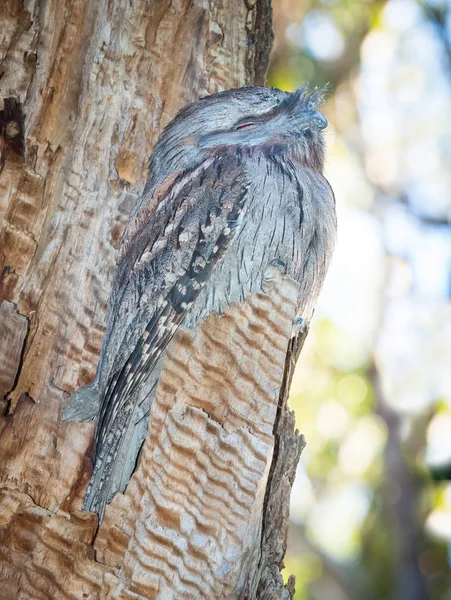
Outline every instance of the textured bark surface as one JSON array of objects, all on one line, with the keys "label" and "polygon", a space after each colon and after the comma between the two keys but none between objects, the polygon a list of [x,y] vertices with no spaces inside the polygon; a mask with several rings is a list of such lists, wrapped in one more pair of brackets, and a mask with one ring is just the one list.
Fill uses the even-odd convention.
[{"label": "textured bark surface", "polygon": [[20,365],[28,328],[28,323],[25,317],[17,313],[14,304],[5,301],[0,304],[0,365],[2,365],[0,372],[0,397],[5,397],[14,387],[18,369]]},{"label": "textured bark surface", "polygon": [[[263,81],[271,41],[270,0],[135,0],[126,3],[101,0],[8,0],[0,4],[0,378],[2,413],[0,420],[0,579],[2,598],[258,598],[287,598],[278,569],[283,559],[289,490],[300,442],[286,407],[279,406],[279,391],[283,383],[293,306],[292,283],[286,282],[284,296],[255,297],[255,303],[211,323],[195,340],[182,331],[173,341],[152,412],[148,437],[136,472],[125,494],[116,495],[98,532],[96,516],[79,510],[91,467],[93,423],[61,423],[60,414],[70,392],[93,379],[103,334],[103,320],[118,242],[127,217],[143,187],[151,148],[163,127],[185,103],[222,89]],[[259,303],[271,301],[276,329],[270,332],[258,327]],[[236,332],[251,326],[249,348]]]}]

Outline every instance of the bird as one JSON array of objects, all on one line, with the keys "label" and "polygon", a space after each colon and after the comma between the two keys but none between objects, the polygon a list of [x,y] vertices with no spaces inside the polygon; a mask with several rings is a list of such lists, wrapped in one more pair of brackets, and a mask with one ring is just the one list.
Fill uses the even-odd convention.
[{"label": "bird", "polygon": [[[320,110],[326,91],[303,84],[294,93],[263,86],[251,86],[222,91],[185,106],[165,128],[150,157],[148,176],[143,192],[126,224],[117,255],[117,266],[106,311],[106,328],[95,378],[92,382],[73,393],[63,411],[63,420],[96,420],[94,467],[83,501],[83,508],[103,517],[105,508],[116,492],[124,490],[135,467],[140,448],[145,438],[149,411],[166,348],[178,328],[194,329],[211,316],[224,314],[229,306],[246,301],[250,294],[262,292],[265,272],[274,267],[298,282],[303,306],[314,305],[331,259],[336,235],[335,198],[331,187],[323,174],[325,150],[324,131],[328,123]],[[300,324],[304,317],[301,313],[296,320]]]}]

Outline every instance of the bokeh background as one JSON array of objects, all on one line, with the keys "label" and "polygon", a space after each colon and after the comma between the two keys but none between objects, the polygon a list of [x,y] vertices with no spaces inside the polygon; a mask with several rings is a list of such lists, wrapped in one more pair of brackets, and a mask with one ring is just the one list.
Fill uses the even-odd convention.
[{"label": "bokeh background", "polygon": [[326,174],[336,193],[339,227],[337,250],[292,385],[290,402],[307,442],[294,483],[286,573],[297,574],[296,600],[394,600],[451,599],[451,482],[451,391],[451,2],[440,0],[366,0],[273,0],[276,36],[268,83],[290,91],[306,79],[314,86],[331,85],[324,111],[328,118]]}]

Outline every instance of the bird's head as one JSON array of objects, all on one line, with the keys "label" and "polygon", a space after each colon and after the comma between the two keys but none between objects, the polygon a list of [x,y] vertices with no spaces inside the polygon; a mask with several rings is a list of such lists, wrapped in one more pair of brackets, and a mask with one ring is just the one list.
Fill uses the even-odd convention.
[{"label": "bird's head", "polygon": [[183,108],[166,128],[155,148],[152,158],[151,171],[160,175],[196,166],[208,155],[221,153],[234,148],[243,152],[288,155],[305,166],[322,172],[324,151],[323,132],[328,120],[318,111],[324,97],[324,90],[309,91],[308,85],[303,85],[291,94],[275,88],[261,87],[246,87],[230,90],[206,97]]}]

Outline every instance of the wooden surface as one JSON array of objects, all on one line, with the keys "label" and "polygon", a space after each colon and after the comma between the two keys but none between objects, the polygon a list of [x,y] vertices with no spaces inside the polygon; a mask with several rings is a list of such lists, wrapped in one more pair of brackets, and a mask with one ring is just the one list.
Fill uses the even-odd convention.
[{"label": "wooden surface", "polygon": [[[179,331],[168,348],[150,417],[148,434],[137,468],[125,493],[115,496],[98,531],[96,516],[76,509],[77,501],[56,514],[36,505],[29,495],[9,489],[0,494],[0,568],[7,585],[5,598],[40,598],[146,598],[153,599],[206,598],[256,598],[262,552],[263,511],[276,440],[273,430],[278,412],[279,395],[284,381],[285,358],[296,309],[298,287],[291,280],[280,277],[266,292],[252,296],[246,305],[233,307],[223,316],[209,319],[195,332]],[[288,498],[292,480],[280,496],[275,488],[275,498],[286,502],[273,502],[273,510],[284,513],[266,521],[279,528],[287,524]],[[300,449],[298,444],[293,455],[294,465]],[[284,597],[270,594],[261,598]]]},{"label": "wooden surface", "polygon": [[17,313],[15,306],[10,302],[5,301],[0,304],[0,365],[2,365],[0,372],[0,398],[6,396],[10,390],[14,388],[16,378],[20,369],[22,355],[28,328],[27,318]]},{"label": "wooden surface", "polygon": [[149,421],[149,430],[140,463],[124,496],[117,494],[107,511],[96,541],[97,557],[111,565],[122,565],[121,574],[133,583],[132,590],[151,598],[236,598],[244,587],[260,547],[262,512],[266,486],[274,449],[273,431],[284,372],[285,358],[297,302],[297,286],[287,278],[265,294],[253,295],[245,306],[232,308],[222,317],[211,318],[195,333],[180,330],[168,349]]},{"label": "wooden surface", "polygon": [[[268,310],[266,295],[254,299],[254,303],[206,326],[196,341],[183,331],[173,341],[152,412],[150,429],[140,464],[125,494],[116,495],[98,532],[95,516],[79,510],[91,467],[93,423],[62,423],[59,416],[70,392],[93,379],[103,334],[103,319],[120,233],[145,183],[148,156],[161,130],[181,106],[204,95],[248,83],[262,83],[271,37],[269,0],[196,0],[109,2],[102,0],[7,0],[0,4],[0,121],[8,118],[6,107],[14,106],[16,125],[8,120],[0,128],[0,309],[2,410],[0,420],[0,583],[2,599],[116,598],[287,597],[278,570],[284,553],[263,553],[268,501],[275,454],[279,455],[279,438],[292,439],[291,456],[299,455],[300,443],[289,422],[285,433],[276,433],[289,414],[279,406],[279,390],[286,376],[285,354],[288,347],[294,294],[288,281],[284,301],[276,296],[270,301],[282,311],[270,332],[259,326],[260,311]],[[258,592],[266,562],[277,596]],[[258,340],[254,355],[246,351],[246,335]],[[188,376],[180,381],[180,366],[189,360]],[[281,501],[287,507],[286,490]]]}]

